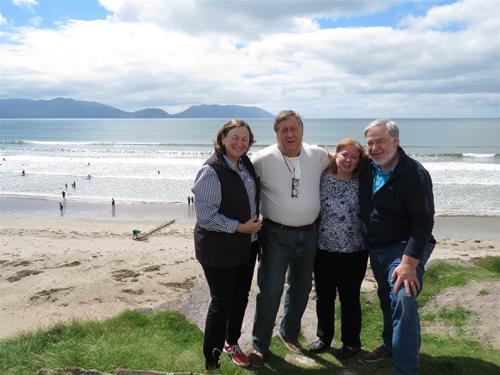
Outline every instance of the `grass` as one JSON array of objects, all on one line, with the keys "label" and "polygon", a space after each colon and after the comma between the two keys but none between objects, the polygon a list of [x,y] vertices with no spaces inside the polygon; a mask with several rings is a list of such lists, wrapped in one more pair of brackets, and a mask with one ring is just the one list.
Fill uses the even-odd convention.
[{"label": "grass", "polygon": [[[59,325],[49,330],[43,330],[0,342],[0,375],[31,374],[42,368],[79,367],[109,372],[114,372],[116,368],[149,369],[163,372],[202,371],[204,360],[201,352],[202,332],[177,312],[162,312],[146,315],[137,312],[127,311],[112,319],[99,322],[75,322],[65,325]],[[459,329],[469,322],[473,317],[470,311],[461,308],[440,310],[422,316],[423,321],[440,320],[455,330],[454,334],[443,336],[424,333],[421,354],[421,373],[433,375],[450,374],[500,374],[500,352],[483,347],[480,343],[462,338]],[[489,257],[477,261],[470,267],[445,264],[431,266],[426,275],[424,290],[419,298],[421,305],[428,301],[431,297],[452,286],[463,286],[469,280],[487,281],[500,279],[499,269],[500,257]],[[336,374],[345,366],[335,359],[333,350],[317,355],[309,355],[320,364],[314,368],[306,368],[291,364],[283,359],[289,354],[279,339],[273,338],[271,345],[272,354],[267,365],[259,374]],[[371,296],[362,296],[363,314],[362,341],[366,348],[374,349],[378,344],[382,327],[378,301]],[[382,375],[393,372],[392,362],[388,360],[368,365],[352,360],[345,363],[346,367],[364,375]],[[235,368],[226,356],[222,356],[222,374],[253,374],[255,370]]]},{"label": "grass", "polygon": [[475,313],[462,307],[458,307],[451,309],[445,307],[441,307],[438,311],[433,313],[421,314],[421,320],[430,322],[441,321],[447,326],[454,328],[456,335],[464,335],[464,327],[472,320],[470,319],[474,317]]},{"label": "grass", "polygon": [[422,306],[432,297],[438,294],[444,290],[451,287],[463,287],[468,282],[473,280],[480,281],[485,281],[500,280],[500,257],[487,257],[480,260],[476,260],[474,264],[467,267],[444,263],[437,264],[429,268],[425,274],[424,285],[422,292],[419,297],[419,302]]},{"label": "grass", "polygon": [[487,270],[495,274],[500,277],[500,257],[497,257],[490,256],[486,257],[477,259],[474,261],[475,265],[479,267]]},{"label": "grass", "polygon": [[188,371],[194,368],[199,368],[202,358],[198,348],[203,336],[197,327],[190,323],[180,314],[173,312],[163,312],[147,316],[137,312],[127,311],[114,318],[101,322],[74,322],[68,325],[59,325],[49,330],[40,331],[0,343],[0,374],[31,374],[40,368],[77,367],[112,372],[118,367],[154,369],[173,371]]}]

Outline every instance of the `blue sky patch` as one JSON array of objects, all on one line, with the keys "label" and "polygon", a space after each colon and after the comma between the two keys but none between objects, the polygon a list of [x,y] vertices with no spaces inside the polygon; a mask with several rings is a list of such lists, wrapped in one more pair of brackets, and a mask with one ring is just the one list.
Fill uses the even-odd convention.
[{"label": "blue sky patch", "polygon": [[398,2],[380,11],[367,14],[347,16],[343,16],[336,19],[328,18],[318,18],[316,19],[321,29],[339,28],[348,27],[386,27],[399,28],[402,20],[409,15],[416,17],[423,16],[433,7],[441,5],[451,4],[457,1],[449,0],[409,1]]},{"label": "blue sky patch", "polygon": [[[57,0],[39,0],[37,4],[33,6],[16,6],[9,0],[0,0],[0,13],[6,20],[8,26],[21,27],[31,25],[43,28],[57,28],[59,23],[64,23],[71,19],[76,20],[86,20],[105,19],[109,13],[95,0],[69,0],[65,1]],[[33,22],[40,22],[34,25]]]}]

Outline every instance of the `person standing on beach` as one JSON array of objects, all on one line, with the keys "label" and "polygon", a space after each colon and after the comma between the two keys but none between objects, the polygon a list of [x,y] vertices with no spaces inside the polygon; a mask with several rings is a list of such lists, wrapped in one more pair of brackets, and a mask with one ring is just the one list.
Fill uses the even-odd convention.
[{"label": "person standing on beach", "polygon": [[193,188],[196,216],[197,221],[194,231],[196,257],[202,266],[210,290],[211,300],[206,319],[203,348],[206,370],[217,370],[220,366],[220,356],[223,351],[231,357],[233,363],[239,366],[247,366],[251,363],[238,344],[252,280],[258,250],[256,233],[260,230],[262,224],[259,218],[259,203],[260,183],[253,166],[246,154],[250,147],[254,142],[254,137],[249,125],[244,120],[234,119],[225,123],[218,133],[214,145],[215,152],[207,160],[197,174]]},{"label": "person standing on beach", "polygon": [[321,147],[303,144],[303,122],[299,114],[290,110],[278,112],[274,122],[277,143],[254,154],[252,158],[256,170],[262,182],[262,204],[263,226],[260,235],[262,247],[262,256],[258,270],[258,284],[260,291],[257,297],[253,331],[253,350],[249,357],[253,366],[260,367],[264,365],[283,291],[286,274],[289,286],[285,296],[284,315],[280,327],[280,334],[287,348],[295,352],[302,352],[302,348],[298,340],[301,324],[301,319],[306,307],[312,283],[312,274],[317,245],[317,219],[320,209],[319,187],[321,174],[328,164],[328,152]]},{"label": "person standing on beach", "polygon": [[62,191],[62,198],[65,199],[65,195],[66,195],[65,191]]},{"label": "person standing on beach", "polygon": [[364,131],[371,164],[361,172],[359,195],[361,219],[365,236],[368,244],[371,267],[378,285],[378,292],[383,318],[382,344],[373,351],[365,355],[361,362],[374,362],[393,356],[396,374],[419,374],[420,328],[417,298],[423,287],[424,267],[432,252],[436,243],[432,235],[434,220],[434,203],[431,177],[426,169],[417,161],[407,155],[399,145],[399,128],[395,122],[387,119],[377,119],[369,124]]},{"label": "person standing on beach", "polygon": [[367,269],[368,254],[364,242],[359,215],[359,174],[365,163],[366,155],[364,148],[359,142],[349,138],[344,138],[337,144],[335,153],[331,158],[329,168],[322,173],[320,188],[321,209],[320,213],[319,236],[314,271],[314,280],[316,293],[317,335],[319,339],[311,344],[310,351],[318,353],[329,349],[334,337],[335,325],[335,303],[337,291],[339,296],[341,316],[341,339],[343,346],[334,355],[340,360],[344,360],[357,354],[361,349],[360,333],[362,320],[360,298],[360,288]]}]

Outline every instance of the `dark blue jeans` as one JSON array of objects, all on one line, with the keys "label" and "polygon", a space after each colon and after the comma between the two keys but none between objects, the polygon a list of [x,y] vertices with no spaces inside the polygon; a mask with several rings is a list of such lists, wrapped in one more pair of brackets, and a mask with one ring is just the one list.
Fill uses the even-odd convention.
[{"label": "dark blue jeans", "polygon": [[286,277],[289,286],[286,292],[284,307],[284,316],[281,322],[280,329],[281,335],[291,340],[297,340],[301,326],[301,319],[306,307],[312,284],[312,275],[317,243],[317,224],[311,230],[292,230],[280,228],[276,226],[265,224],[259,234],[263,248],[263,252],[258,271],[257,281],[260,291],[256,299],[256,308],[253,331],[253,347],[263,354],[268,352],[276,317],[278,311]]},{"label": "dark blue jeans", "polygon": [[[406,241],[394,245],[381,248],[370,248],[370,261],[373,272],[378,285],[378,294],[383,315],[384,325],[382,336],[382,346],[385,351],[393,356],[396,374],[414,375],[419,373],[419,353],[421,341],[420,336],[420,325],[417,300],[415,295],[407,297],[403,284],[398,293],[394,293],[394,284],[391,280],[392,272],[400,264],[406,245]],[[428,243],[423,256],[416,270],[418,280],[422,290],[423,286],[424,268],[434,248],[434,244]]]}]

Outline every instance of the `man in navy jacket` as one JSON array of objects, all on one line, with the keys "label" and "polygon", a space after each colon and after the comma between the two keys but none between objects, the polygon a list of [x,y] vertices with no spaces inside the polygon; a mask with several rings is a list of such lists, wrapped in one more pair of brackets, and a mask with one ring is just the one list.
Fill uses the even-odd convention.
[{"label": "man in navy jacket", "polygon": [[364,233],[370,252],[370,263],[378,285],[378,294],[384,319],[384,326],[382,334],[382,344],[363,358],[363,362],[373,362],[393,356],[396,374],[419,374],[420,324],[416,299],[423,286],[424,267],[435,245],[432,230],[434,222],[434,207],[431,177],[425,168],[417,161],[408,156],[399,145],[399,129],[395,122],[387,119],[377,119],[368,125],[364,132],[371,161],[360,177],[359,201]]}]

